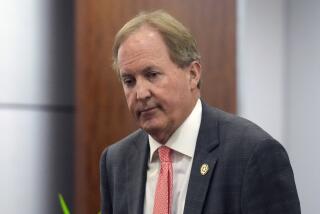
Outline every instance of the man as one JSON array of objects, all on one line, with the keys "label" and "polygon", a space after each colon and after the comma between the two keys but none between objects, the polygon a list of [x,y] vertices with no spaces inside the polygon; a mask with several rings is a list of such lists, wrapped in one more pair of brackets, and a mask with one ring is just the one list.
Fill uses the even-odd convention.
[{"label": "man", "polygon": [[130,112],[141,128],[108,148],[103,152],[100,163],[101,181],[102,213],[117,214],[135,213],[156,214],[198,214],[202,213],[225,214],[300,214],[300,207],[292,171],[287,154],[282,146],[268,134],[251,122],[208,106],[204,101],[200,100],[200,84],[201,70],[200,57],[193,37],[183,25],[162,10],[150,13],[143,13],[128,22],[116,35],[113,52],[114,66],[119,75]]}]

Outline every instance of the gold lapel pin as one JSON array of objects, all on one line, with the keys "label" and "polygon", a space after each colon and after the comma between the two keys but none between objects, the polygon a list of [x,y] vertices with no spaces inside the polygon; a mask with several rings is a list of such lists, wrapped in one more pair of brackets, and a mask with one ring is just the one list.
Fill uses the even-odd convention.
[{"label": "gold lapel pin", "polygon": [[205,163],[206,164],[202,164],[200,170],[201,175],[206,175],[209,170],[209,165]]}]

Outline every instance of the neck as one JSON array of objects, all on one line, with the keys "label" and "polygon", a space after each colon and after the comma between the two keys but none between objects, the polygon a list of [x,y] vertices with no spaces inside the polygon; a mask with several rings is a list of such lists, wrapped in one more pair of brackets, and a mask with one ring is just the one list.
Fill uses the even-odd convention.
[{"label": "neck", "polygon": [[169,139],[172,135],[182,124],[188,117],[192,112],[197,102],[200,97],[199,95],[196,99],[193,100],[190,106],[190,108],[187,112],[183,117],[183,118],[178,125],[177,123],[176,126],[173,125],[166,128],[168,129],[164,130],[158,130],[151,133],[149,133],[156,141],[164,145],[165,144],[166,144]]}]

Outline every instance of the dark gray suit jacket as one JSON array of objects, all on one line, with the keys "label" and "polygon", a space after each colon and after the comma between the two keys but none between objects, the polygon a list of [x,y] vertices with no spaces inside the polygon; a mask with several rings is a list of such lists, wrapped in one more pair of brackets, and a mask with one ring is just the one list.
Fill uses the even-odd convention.
[{"label": "dark gray suit jacket", "polygon": [[[184,214],[300,214],[300,206],[290,162],[286,152],[281,145],[263,130],[251,122],[208,106],[203,103],[202,118],[194,156],[184,209]],[[148,135],[142,130],[138,130],[127,137],[105,149],[101,157],[100,168],[102,213],[115,214],[142,214],[143,210],[148,154],[149,155]],[[205,175],[201,175],[200,166],[205,163],[209,164],[209,172]]]}]

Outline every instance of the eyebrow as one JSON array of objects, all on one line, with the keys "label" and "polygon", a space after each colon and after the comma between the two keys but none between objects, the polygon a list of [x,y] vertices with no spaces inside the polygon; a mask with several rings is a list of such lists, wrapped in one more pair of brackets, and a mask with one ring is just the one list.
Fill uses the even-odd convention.
[{"label": "eyebrow", "polygon": [[143,73],[150,72],[148,71],[155,70],[160,70],[155,66],[148,66],[142,70]]},{"label": "eyebrow", "polygon": [[[161,70],[156,66],[150,65],[152,66],[148,66],[142,69],[141,72],[142,73],[146,73],[152,70]],[[120,77],[121,78],[130,76],[134,76],[129,72],[131,71],[127,72],[126,70],[122,70],[124,71],[121,71],[119,75]]]},{"label": "eyebrow", "polygon": [[132,76],[131,74],[124,73],[119,75],[120,79],[121,79]]}]

